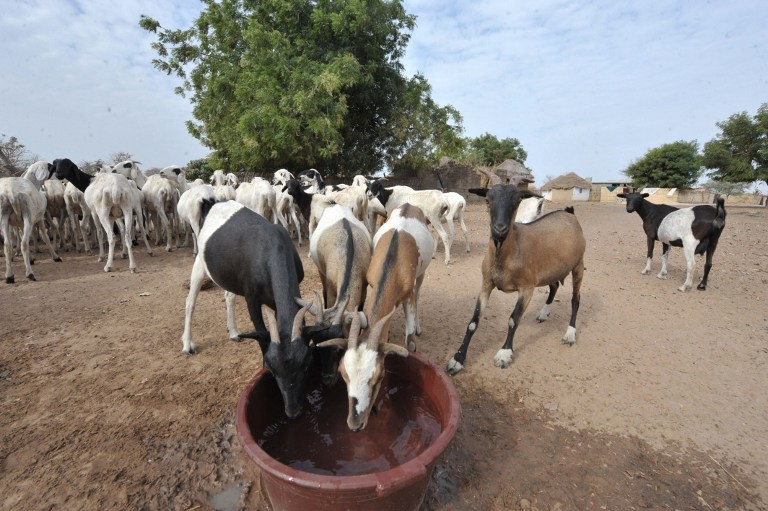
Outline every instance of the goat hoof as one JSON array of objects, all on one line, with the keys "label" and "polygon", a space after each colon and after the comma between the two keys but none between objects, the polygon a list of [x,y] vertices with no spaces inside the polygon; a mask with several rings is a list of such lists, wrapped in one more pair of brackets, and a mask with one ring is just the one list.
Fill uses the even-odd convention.
[{"label": "goat hoof", "polygon": [[667,280],[668,278],[667,274],[663,274],[659,273],[661,274],[657,274],[657,278],[663,280]]},{"label": "goat hoof", "polygon": [[461,371],[464,368],[462,364],[458,362],[454,357],[447,363],[445,370],[450,375],[454,375]]},{"label": "goat hoof", "polygon": [[15,283],[15,279],[14,276],[8,276],[10,277],[6,277],[6,282],[7,284],[11,284]]},{"label": "goat hoof", "polygon": [[562,342],[570,346],[573,345],[576,341],[576,330],[573,326],[568,326],[566,333],[562,339]]},{"label": "goat hoof", "polygon": [[109,273],[111,271],[111,267],[109,266],[105,266],[104,268],[104,272],[107,273]]},{"label": "goat hoof", "polygon": [[55,259],[54,257],[54,262],[62,262],[62,261],[61,257],[56,257]]},{"label": "goat hoof", "polygon": [[238,334],[234,335],[230,335],[229,338],[232,341],[237,342],[241,342],[244,338],[240,336],[239,332]]},{"label": "goat hoof", "polygon": [[152,251],[149,251],[148,254],[150,257],[153,257],[154,255]]},{"label": "goat hoof", "polygon": [[494,365],[503,369],[508,367],[511,365],[514,355],[513,349],[502,349],[497,352],[494,358]]},{"label": "goat hoof", "polygon": [[193,355],[197,353],[194,347],[192,347],[188,350],[183,350],[183,353],[187,355]]},{"label": "goat hoof", "polygon": [[130,268],[130,272],[133,274],[137,273],[137,268]]},{"label": "goat hoof", "polygon": [[34,274],[28,274],[27,277],[27,279],[31,281],[35,281],[37,280]]}]

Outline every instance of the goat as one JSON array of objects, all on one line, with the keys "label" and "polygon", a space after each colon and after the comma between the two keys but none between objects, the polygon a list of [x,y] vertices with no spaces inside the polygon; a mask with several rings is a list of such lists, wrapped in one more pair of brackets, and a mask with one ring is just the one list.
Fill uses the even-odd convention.
[{"label": "goat", "polygon": [[140,162],[129,159],[114,165],[111,169],[111,173],[117,173],[136,183],[136,184],[142,190],[146,182],[147,178],[138,166]]},{"label": "goat", "polygon": [[[191,333],[191,324],[197,297],[206,275],[225,291],[230,338],[255,338],[261,349],[265,367],[272,372],[283,397],[285,414],[289,417],[296,417],[303,408],[305,378],[312,359],[312,352],[301,329],[307,307],[301,308],[295,300],[300,297],[299,284],[304,278],[303,266],[287,231],[280,226],[275,225],[236,201],[216,202],[204,199],[202,206],[202,226],[198,240],[199,253],[195,259],[191,273],[189,293],[186,300],[184,326],[182,341],[184,354],[192,354],[196,352]],[[238,334],[234,322],[234,295],[244,295],[255,331],[247,334]],[[263,306],[273,309],[275,313],[265,309],[269,328],[265,325],[262,313]]]},{"label": "goat", "polygon": [[[176,178],[167,178],[160,174],[156,174],[148,177],[142,189],[144,194],[146,211],[155,218],[155,245],[159,244],[161,237],[161,231],[165,231],[166,239],[166,251],[170,253],[173,249],[174,224],[176,220],[176,213],[179,196],[179,184]],[[178,235],[175,245],[178,246]]]},{"label": "goat", "polygon": [[64,189],[64,200],[68,216],[71,222],[73,235],[75,243],[75,249],[79,250],[77,243],[77,237],[75,233],[78,227],[82,238],[83,246],[83,251],[89,255],[92,254],[90,238],[86,233],[90,233],[91,219],[91,212],[85,201],[84,193],[67,180]]},{"label": "goat", "polygon": [[301,223],[296,211],[296,207],[294,202],[293,197],[283,192],[283,190],[288,182],[294,178],[292,174],[285,169],[280,169],[274,172],[272,183],[276,196],[276,211],[278,220],[287,231],[288,229],[287,217],[293,221],[298,240],[298,245],[302,246],[301,229]]},{"label": "goat", "polygon": [[[105,273],[111,271],[114,255],[115,238],[112,226],[116,219],[121,218],[123,222],[118,222],[124,240],[123,251],[128,253],[130,273],[135,273],[137,269],[132,249],[131,228],[135,216],[140,219],[142,215],[141,207],[142,193],[135,183],[119,173],[100,173],[93,177],[82,172],[71,160],[66,158],[54,160],[55,171],[57,179],[67,179],[81,191],[90,210],[95,224],[99,243],[99,262],[104,260],[102,231],[99,224],[107,236],[109,247],[107,262],[104,268]],[[144,229],[143,222],[139,221],[137,224],[150,256],[154,255]]]},{"label": "goat", "polygon": [[[433,190],[414,190],[406,186],[397,186],[390,188],[385,188],[378,180],[368,183],[368,191],[369,199],[378,198],[389,214],[404,203],[408,203],[420,209],[424,215],[443,241],[445,252],[444,264],[448,265],[450,261],[450,254],[452,239],[442,227],[441,220],[448,210],[449,206],[441,191]],[[437,244],[436,240],[434,244],[436,250]]]},{"label": "goat", "polygon": [[717,206],[702,205],[681,209],[668,205],[652,203],[646,200],[648,193],[631,192],[617,194],[617,197],[626,199],[626,209],[628,213],[637,212],[642,219],[647,241],[647,254],[646,265],[641,274],[650,274],[654,247],[656,239],[662,243],[662,265],[657,277],[661,279],[667,279],[667,262],[670,246],[683,247],[687,265],[686,280],[677,290],[684,292],[691,289],[695,267],[695,254],[706,254],[706,258],[703,277],[696,289],[706,290],[708,279],[712,264],[712,259],[725,223],[726,214],[723,199],[718,196],[716,200]]},{"label": "goat", "polygon": [[4,252],[6,267],[6,284],[16,283],[11,266],[13,254],[13,245],[10,228],[11,226],[23,228],[20,245],[27,278],[32,281],[37,280],[31,267],[29,244],[33,226],[37,225],[54,261],[61,262],[61,258],[56,252],[49,238],[45,227],[44,220],[46,209],[46,197],[40,190],[43,182],[50,177],[53,170],[53,165],[46,162],[39,161],[32,164],[21,177],[10,177],[0,178],[0,232],[4,240]]},{"label": "goat", "polygon": [[[545,198],[538,196],[534,196],[522,199],[516,213],[514,221],[520,223],[529,223],[539,218],[542,214],[542,210]],[[482,168],[477,169],[488,178],[488,188],[469,188],[469,192],[480,196],[485,197],[489,188],[497,184],[502,184],[500,177],[494,173]],[[516,186],[520,183],[509,183]]]},{"label": "goat", "polygon": [[233,181],[229,174],[225,174],[223,170],[218,169],[213,172],[210,181],[214,188],[214,191],[217,201],[236,200],[236,192],[232,183],[237,180]]},{"label": "goat", "polygon": [[470,246],[467,227],[464,221],[464,210],[466,206],[466,201],[463,196],[455,192],[443,192],[443,196],[448,205],[448,209],[445,215],[449,234],[452,240],[455,239],[455,233],[454,218],[458,219],[466,242],[466,252],[470,253]]},{"label": "goat", "polygon": [[198,255],[198,239],[202,225],[202,205],[204,200],[215,200],[214,186],[206,184],[192,185],[190,188],[181,194],[177,204],[177,212],[180,219],[190,226],[193,232],[193,251],[194,255]]},{"label": "goat", "polygon": [[[367,286],[365,274],[371,260],[372,244],[371,237],[365,225],[356,218],[348,207],[340,205],[333,205],[323,214],[310,240],[310,255],[318,270],[323,290],[323,296],[318,301],[318,309],[322,310],[326,305],[330,307],[321,314],[314,308],[310,310],[318,318],[316,324],[327,324],[330,318],[345,312],[347,302],[357,309],[362,309],[366,298]],[[334,384],[338,376],[338,355],[328,350],[322,350],[325,358],[323,365],[323,381],[328,385]]]},{"label": "goat", "polygon": [[236,195],[236,200],[242,204],[248,207],[265,218],[270,219],[275,223],[278,223],[278,217],[276,211],[276,194],[274,189],[269,182],[260,177],[256,176],[249,182],[244,182],[237,188]]},{"label": "goat", "polygon": [[66,222],[67,218],[67,211],[64,196],[65,185],[62,181],[55,178],[44,181],[41,191],[46,195],[46,211],[45,215],[50,224],[53,246],[59,249],[65,249]]},{"label": "goat", "polygon": [[571,208],[550,213],[528,224],[512,222],[522,198],[536,196],[528,190],[519,190],[513,185],[497,184],[487,190],[486,199],[489,208],[491,233],[486,254],[482,264],[482,288],[477,298],[473,315],[460,348],[448,363],[446,369],[449,374],[458,373],[463,367],[471,339],[476,330],[492,290],[497,288],[506,293],[518,291],[518,299],[509,320],[506,340],[494,358],[495,366],[507,368],[513,360],[513,338],[522,316],[531,300],[535,287],[549,286],[549,295],[537,318],[540,322],[547,319],[550,306],[560,285],[570,272],[573,282],[573,296],[571,302],[571,318],[566,333],[562,339],[563,343],[571,345],[576,341],[576,318],[580,301],[580,289],[583,277],[586,242],[580,225]]},{"label": "goat", "polygon": [[[340,372],[347,386],[349,408],[347,423],[349,428],[354,431],[362,430],[366,425],[384,376],[383,364],[386,355],[392,353],[403,356],[417,349],[412,336],[421,334],[418,304],[420,289],[434,250],[434,242],[423,212],[416,207],[406,203],[393,211],[389,219],[378,231],[374,240],[375,248],[365,277],[372,287],[371,294],[372,299],[366,302],[365,317],[371,326],[364,341],[358,342],[361,326],[361,318],[354,314],[348,339],[339,338],[319,343],[319,347],[346,348],[339,365]],[[406,322],[405,344],[408,348],[388,342],[390,319],[395,310],[401,303],[405,312]]]}]

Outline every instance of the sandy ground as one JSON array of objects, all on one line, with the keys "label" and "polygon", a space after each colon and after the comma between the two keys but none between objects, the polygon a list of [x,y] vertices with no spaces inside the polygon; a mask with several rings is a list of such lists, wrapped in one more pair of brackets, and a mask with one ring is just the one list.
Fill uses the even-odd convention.
[{"label": "sandy ground", "polygon": [[[576,204],[588,244],[577,343],[569,348],[560,343],[570,314],[570,278],[561,289],[549,320],[539,325],[534,317],[546,298],[546,289],[538,289],[515,336],[516,361],[506,370],[493,367],[493,356],[502,345],[515,296],[495,292],[470,348],[465,370],[453,378],[462,401],[463,418],[454,442],[436,467],[423,509],[447,510],[724,509],[768,509],[768,211],[730,207],[707,291],[677,292],[685,273],[681,249],[672,249],[668,281],[640,274],[646,259],[640,218],[617,204]],[[14,262],[17,284],[0,286],[0,510],[75,509],[222,510],[265,509],[256,470],[241,450],[233,424],[235,405],[244,386],[262,365],[257,343],[227,341],[223,293],[216,289],[201,293],[193,328],[200,354],[183,356],[180,338],[192,249],[167,253],[158,247],[153,258],[137,247],[138,274],[129,274],[126,260],[116,259],[114,273],[105,274],[94,256],[62,252],[64,263],[53,263],[45,253],[37,255],[37,282],[25,281],[21,261]],[[484,205],[470,205],[467,212],[472,253],[467,254],[459,231],[451,266],[443,266],[441,252],[429,267],[423,289],[421,353],[442,366],[459,346],[473,308],[488,231]],[[301,248],[307,276],[301,286],[304,297],[320,287],[317,271]],[[399,342],[404,327],[402,312],[396,312],[392,333]],[[244,302],[237,302],[240,325],[248,326]]]}]

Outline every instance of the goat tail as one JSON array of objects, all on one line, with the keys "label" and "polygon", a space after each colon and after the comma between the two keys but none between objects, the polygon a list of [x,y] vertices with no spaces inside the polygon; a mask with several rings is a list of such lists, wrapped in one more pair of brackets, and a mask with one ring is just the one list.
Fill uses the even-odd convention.
[{"label": "goat tail", "polygon": [[201,230],[205,220],[212,207],[216,204],[217,200],[214,198],[205,198],[201,200],[200,205],[199,227]]},{"label": "goat tail", "polygon": [[564,208],[564,211],[568,213],[576,215],[575,214],[575,212],[574,207],[570,206],[568,206]]},{"label": "goat tail", "polygon": [[716,200],[716,215],[713,221],[712,225],[714,230],[722,230],[725,225],[725,221],[726,213],[724,204],[725,200],[721,197],[718,196]]}]

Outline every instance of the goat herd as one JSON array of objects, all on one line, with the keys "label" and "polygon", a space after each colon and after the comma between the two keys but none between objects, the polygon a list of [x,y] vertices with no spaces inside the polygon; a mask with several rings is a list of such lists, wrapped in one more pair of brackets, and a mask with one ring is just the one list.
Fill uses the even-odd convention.
[{"label": "goat herd", "polygon": [[[196,299],[206,277],[225,290],[228,335],[232,340],[257,339],[265,365],[275,376],[289,418],[302,412],[306,371],[314,356],[321,358],[323,382],[333,384],[340,374],[346,383],[349,403],[347,424],[354,431],[365,428],[384,375],[383,365],[386,354],[405,356],[416,349],[415,336],[420,336],[419,296],[424,277],[438,244],[428,227],[432,226],[444,244],[446,265],[455,235],[454,220],[458,220],[470,251],[463,215],[466,202],[460,194],[398,186],[390,187],[357,175],[350,186],[326,186],[318,170],[303,171],[298,181],[285,168],[275,172],[272,183],[259,177],[238,186],[236,176],[215,170],[210,185],[200,180],[188,184],[183,169],[172,165],[147,178],[131,159],[106,168],[94,176],[84,173],[69,159],[33,163],[21,177],[0,178],[0,233],[3,237],[7,284],[15,282],[11,267],[16,245],[22,254],[28,279],[34,280],[29,245],[35,226],[55,261],[61,261],[56,250],[68,245],[90,254],[93,231],[99,246],[99,261],[104,262],[103,236],[108,240],[107,272],[112,269],[117,229],[132,273],[137,271],[132,249],[137,232],[152,255],[147,233],[148,227],[158,245],[164,235],[168,252],[192,231],[195,255],[185,311],[183,353],[196,353],[191,328]],[[495,366],[506,367],[513,363],[513,337],[536,287],[549,286],[549,295],[536,320],[545,321],[559,286],[570,273],[573,287],[570,322],[561,341],[571,346],[575,341],[586,241],[572,207],[541,215],[543,199],[529,191],[502,184],[495,174],[487,173],[490,187],[469,190],[486,198],[490,220],[490,237],[482,268],[482,286],[461,346],[445,367],[451,375],[462,370],[471,340],[493,289],[518,293],[503,346],[494,357]],[[666,278],[666,262],[670,246],[683,246],[688,272],[680,291],[691,289],[696,254],[706,254],[703,279],[697,288],[705,290],[714,252],[725,223],[724,199],[717,198],[715,207],[703,205],[682,209],[647,202],[647,194],[624,192],[627,211],[639,213],[648,242],[646,273],[650,272],[655,240],[663,244],[661,278]],[[318,270],[323,289],[313,300],[301,299],[299,287],[305,272],[292,237],[302,246],[305,225],[309,241],[309,254]],[[405,315],[405,346],[388,342],[391,316],[401,304]],[[234,310],[235,295],[244,296],[255,330],[243,333],[237,327]],[[307,311],[316,318],[311,326],[304,323]]]}]

